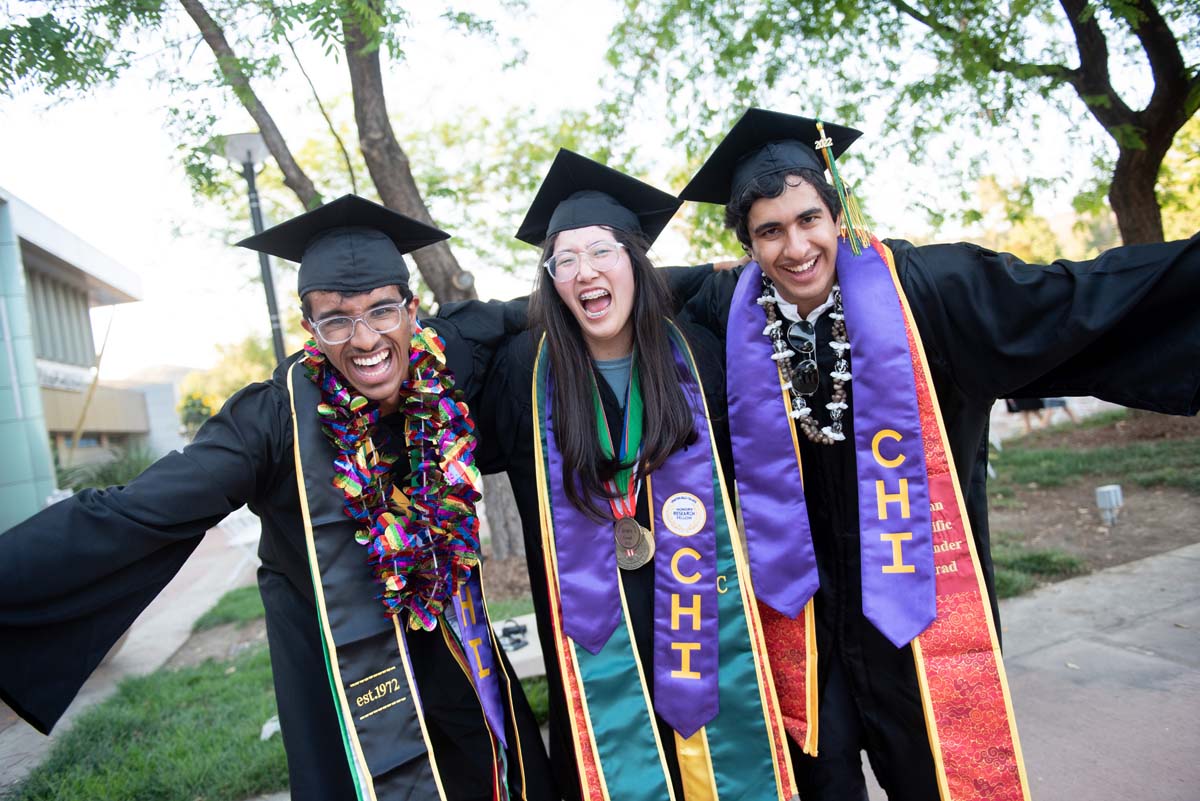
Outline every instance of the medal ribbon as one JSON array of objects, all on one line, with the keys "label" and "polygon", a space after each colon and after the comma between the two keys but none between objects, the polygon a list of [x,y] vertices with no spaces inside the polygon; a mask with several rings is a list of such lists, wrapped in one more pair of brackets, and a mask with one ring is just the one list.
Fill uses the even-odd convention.
[{"label": "medal ribbon", "polygon": [[640,385],[636,350],[631,361],[631,369],[624,408],[623,432],[619,452],[615,454],[612,438],[598,388],[593,373],[593,401],[600,446],[607,459],[619,458],[619,464],[630,466],[619,469],[613,479],[603,482],[610,494],[609,502],[615,519],[635,516],[637,499],[641,478],[637,473],[636,459],[640,454],[643,424],[643,402]]}]

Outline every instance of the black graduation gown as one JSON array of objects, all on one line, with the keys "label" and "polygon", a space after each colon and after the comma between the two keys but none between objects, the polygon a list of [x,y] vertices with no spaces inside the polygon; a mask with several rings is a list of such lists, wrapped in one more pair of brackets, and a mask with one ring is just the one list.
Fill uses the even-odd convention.
[{"label": "black graduation gown", "polygon": [[[250,385],[233,396],[182,452],[170,452],[126,487],[84,491],[37,514],[0,537],[0,697],[34,727],[47,733],[111,646],[171,579],[207,531],[244,503],[261,519],[259,586],[263,599],[281,729],[288,760],[292,799],[356,800],[327,676],[306,550],[293,455],[293,427],[285,375],[294,355],[266,382]],[[450,799],[492,799],[491,786],[490,747],[472,685],[444,646],[440,631],[408,633],[413,670],[421,692],[429,734],[443,772],[442,781]],[[445,340],[448,363],[470,403],[479,396],[481,374],[503,334],[507,310],[502,304],[457,304],[446,317],[428,320]],[[514,682],[514,702],[530,799],[553,799],[547,760],[537,727],[518,682]],[[380,423],[402,437],[402,419],[394,414]],[[519,788],[518,760],[510,755],[510,787]]]},{"label": "black graduation gown", "polygon": [[[507,471],[522,523],[528,569],[549,689],[549,736],[550,758],[558,788],[564,799],[579,799],[579,782],[572,741],[571,724],[563,694],[562,676],[558,666],[549,608],[549,595],[542,547],[535,463],[531,389],[537,337],[529,330],[499,349],[488,377],[476,419],[481,432],[478,454],[480,468],[486,472]],[[728,429],[725,413],[724,375],[720,345],[710,333],[695,326],[681,326],[694,355],[712,418],[711,425],[723,466],[729,464]],[[653,629],[654,575],[652,562],[637,570],[621,572],[639,655],[645,676],[653,675]],[[623,410],[606,381],[597,374],[596,379],[612,437],[618,442],[623,430]],[[682,798],[680,779],[673,749],[667,746],[666,754],[677,798]],[[636,517],[647,528],[650,520],[646,494],[639,493]],[[656,716],[663,743],[675,741],[670,727]],[[679,281],[691,280],[680,272]],[[681,285],[672,277],[673,288]]]},{"label": "black graduation gown", "polygon": [[[986,507],[986,461],[990,410],[998,397],[1094,396],[1127,406],[1169,413],[1195,414],[1200,405],[1200,236],[1185,242],[1116,248],[1091,261],[1034,265],[969,244],[918,246],[899,240],[887,240],[922,339],[999,630]],[[816,596],[818,665],[821,689],[819,761],[793,751],[803,798],[852,798],[857,790],[839,778],[859,770],[859,749],[866,749],[881,784],[898,798],[937,798],[911,648],[896,649],[862,615],[856,461],[853,446],[853,382],[848,383],[850,408],[843,417],[847,441],[833,446],[817,445],[800,436],[805,491],[821,586]],[[713,273],[682,314],[723,337],[738,272]],[[826,313],[817,323],[821,386],[812,405],[822,422],[831,391],[831,321]]]}]

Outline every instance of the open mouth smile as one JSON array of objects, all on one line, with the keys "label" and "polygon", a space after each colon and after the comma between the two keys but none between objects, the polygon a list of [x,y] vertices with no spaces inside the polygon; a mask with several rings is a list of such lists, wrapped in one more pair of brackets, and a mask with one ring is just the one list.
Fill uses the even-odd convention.
[{"label": "open mouth smile", "polygon": [[612,306],[612,297],[609,291],[601,288],[597,288],[583,291],[578,297],[581,308],[588,319],[597,319],[605,315]]}]

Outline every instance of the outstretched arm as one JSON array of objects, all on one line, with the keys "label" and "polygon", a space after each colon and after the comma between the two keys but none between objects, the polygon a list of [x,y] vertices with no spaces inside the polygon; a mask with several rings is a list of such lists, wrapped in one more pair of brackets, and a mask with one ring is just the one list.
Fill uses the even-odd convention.
[{"label": "outstretched arm", "polygon": [[1087,262],[1057,261],[1048,265],[1025,264],[1013,256],[966,244],[915,247],[903,242],[892,242],[902,280],[931,359],[938,361],[966,395],[986,399],[1013,396],[1042,397],[1092,395],[1123,405],[1169,413],[1194,414],[1200,406],[1200,238],[1185,241],[1114,248]]},{"label": "outstretched arm", "polygon": [[45,510],[0,535],[0,671],[0,698],[40,731],[48,732],[109,649],[178,571],[207,530],[269,485],[275,472],[291,463],[286,397],[281,401],[273,385],[259,384],[242,391],[199,431],[195,441],[181,452],[170,453],[125,487],[84,491]]}]

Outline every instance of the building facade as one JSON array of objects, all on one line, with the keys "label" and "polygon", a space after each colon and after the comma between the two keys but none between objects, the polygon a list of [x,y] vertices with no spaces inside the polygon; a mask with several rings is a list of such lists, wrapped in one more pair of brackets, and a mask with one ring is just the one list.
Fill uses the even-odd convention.
[{"label": "building facade", "polygon": [[145,396],[137,391],[95,384],[96,349],[90,322],[90,308],[141,300],[140,276],[87,244],[67,230],[0,187],[0,532],[39,510],[56,488],[55,466],[109,458],[113,448],[142,444],[150,433]]}]

